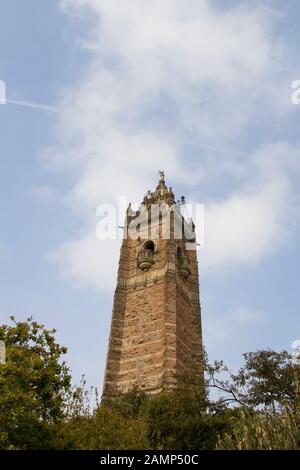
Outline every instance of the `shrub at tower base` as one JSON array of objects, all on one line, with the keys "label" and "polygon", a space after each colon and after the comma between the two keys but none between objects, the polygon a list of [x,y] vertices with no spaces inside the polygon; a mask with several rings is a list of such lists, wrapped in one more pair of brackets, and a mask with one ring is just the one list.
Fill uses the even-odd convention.
[{"label": "shrub at tower base", "polygon": [[18,322],[12,317],[12,324],[0,326],[0,339],[6,343],[6,363],[0,365],[0,449],[86,449],[113,450],[136,449],[174,450],[229,449],[300,449],[299,365],[294,363],[290,354],[284,351],[279,353],[268,350],[245,354],[245,364],[236,375],[229,372],[222,362],[206,363],[206,390],[212,389],[220,395],[214,400],[206,398],[183,377],[179,379],[177,389],[150,397],[136,389],[98,404],[97,392],[86,388],[84,381],[77,387],[72,387],[70,371],[62,359],[67,350],[56,342],[54,330],[48,330],[30,318],[24,322]]}]

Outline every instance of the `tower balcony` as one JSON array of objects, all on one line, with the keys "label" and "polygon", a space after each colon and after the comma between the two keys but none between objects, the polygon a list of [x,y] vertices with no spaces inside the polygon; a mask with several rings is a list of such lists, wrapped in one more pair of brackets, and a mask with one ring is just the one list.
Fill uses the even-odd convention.
[{"label": "tower balcony", "polygon": [[153,250],[147,249],[141,249],[138,254],[138,259],[137,261],[139,269],[143,270],[144,271],[148,271],[154,263],[155,261],[155,254]]},{"label": "tower balcony", "polygon": [[188,261],[187,260],[185,257],[181,257],[177,259],[178,263],[178,271],[181,277],[183,277],[185,280],[191,273],[191,272]]}]

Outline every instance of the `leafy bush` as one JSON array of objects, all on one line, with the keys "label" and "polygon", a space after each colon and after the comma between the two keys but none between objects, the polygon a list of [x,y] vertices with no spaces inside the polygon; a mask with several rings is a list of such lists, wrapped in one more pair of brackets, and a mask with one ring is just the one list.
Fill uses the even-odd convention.
[{"label": "leafy bush", "polygon": [[295,415],[287,409],[278,415],[273,413],[255,411],[251,412],[240,411],[238,417],[233,419],[230,432],[218,438],[217,449],[223,449],[252,450],[252,449],[263,450],[296,450],[300,450],[300,424],[299,415]]},{"label": "leafy bush", "polygon": [[78,387],[72,387],[70,372],[62,358],[67,350],[55,341],[55,330],[48,330],[30,317],[24,322],[18,322],[11,316],[12,324],[0,326],[0,339],[6,342],[7,362],[0,365],[0,449],[96,449],[115,450],[138,449],[170,450],[231,449],[300,449],[300,368],[286,351],[279,353],[268,350],[245,354],[245,364],[237,374],[232,374],[222,362],[206,363],[206,393],[211,387],[221,395],[214,400],[209,400],[191,377],[178,377],[177,388],[152,397],[136,389],[100,403],[96,389],[87,389],[84,378]]}]

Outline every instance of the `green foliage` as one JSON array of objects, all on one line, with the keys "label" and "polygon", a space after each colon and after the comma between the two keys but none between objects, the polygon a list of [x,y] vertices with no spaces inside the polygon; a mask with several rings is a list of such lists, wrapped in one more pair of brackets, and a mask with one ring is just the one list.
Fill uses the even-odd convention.
[{"label": "green foliage", "polygon": [[90,402],[93,398],[92,391],[88,392],[85,388],[84,382],[75,391],[71,397],[68,409],[68,417],[63,424],[61,430],[61,434],[65,440],[65,448],[99,450],[103,449],[110,450],[139,449],[144,449],[148,447],[144,417],[141,411],[147,399],[146,395],[134,389],[126,395],[121,395],[112,400],[99,404],[96,399],[96,405],[94,410],[91,409]]},{"label": "green foliage", "polygon": [[274,412],[277,409],[287,406],[295,412],[299,405],[299,394],[300,368],[299,364],[293,364],[292,355],[285,351],[277,352],[270,350],[261,350],[244,354],[245,364],[236,374],[231,373],[222,361],[216,361],[212,364],[206,364],[207,376],[207,388],[212,388],[218,390],[221,394],[219,401],[219,405],[233,403],[243,406],[251,406],[256,407],[263,406],[267,407],[271,406]]},{"label": "green foliage", "polygon": [[64,405],[64,396],[70,390],[71,379],[68,369],[64,362],[60,362],[61,356],[66,353],[66,348],[60,346],[56,343],[54,335],[55,330],[48,330],[29,317],[26,322],[18,322],[11,316],[12,325],[1,325],[0,330],[0,339],[5,341],[6,347],[6,363],[0,366],[0,447],[7,448],[27,449],[32,448],[50,448],[55,434],[54,427],[63,417]]},{"label": "green foliage", "polygon": [[217,449],[238,450],[250,450],[254,449],[261,450],[300,450],[300,417],[298,413],[296,415],[287,408],[279,414],[271,412],[252,411],[246,410],[240,410],[237,417],[232,420],[230,431],[222,436],[218,438]]},{"label": "green foliage", "polygon": [[229,417],[232,411],[226,411],[219,414],[207,414],[204,405],[199,402],[197,395],[187,395],[177,390],[159,395],[149,400],[146,410],[146,419],[149,442],[152,449],[170,450],[181,449],[185,450],[192,449],[214,449],[217,441],[217,435],[228,429]]},{"label": "green foliage", "polygon": [[106,405],[111,408],[118,412],[125,417],[135,417],[139,415],[147,403],[148,399],[147,395],[143,392],[139,391],[135,386],[132,390],[125,394],[121,394],[117,396],[112,399],[106,401]]},{"label": "green foliage", "polygon": [[293,363],[291,354],[286,351],[278,352],[268,350],[263,351],[258,351],[254,353],[248,353],[244,354],[246,364],[242,367],[237,375],[233,377],[236,386],[242,389],[243,400],[254,406],[263,405],[267,406],[271,405],[275,411],[276,406],[287,406],[295,411],[298,404],[298,386],[300,375],[300,369],[299,365]]},{"label": "green foliage", "polygon": [[119,411],[105,405],[101,405],[97,410],[95,414],[94,440],[92,448],[97,449],[115,450],[134,449],[148,449],[148,443],[144,418],[143,414],[139,414],[135,416],[125,416]]},{"label": "green foliage", "polygon": [[66,448],[119,450],[134,449],[158,449],[162,450],[183,449],[214,449],[217,443],[217,437],[229,429],[230,418],[235,412],[229,409],[219,414],[206,415],[203,404],[199,405],[196,395],[192,397],[176,390],[151,397],[132,389],[133,391],[100,404],[91,416],[80,415],[74,416],[64,424],[64,434],[70,438]]},{"label": "green foliage", "polygon": [[222,362],[206,363],[206,391],[212,388],[222,394],[216,400],[209,400],[203,393],[203,389],[196,387],[194,377],[177,377],[177,388],[154,396],[149,396],[136,389],[100,403],[96,389],[87,389],[84,378],[78,387],[72,387],[69,370],[62,358],[67,350],[55,341],[55,330],[49,330],[29,317],[26,322],[18,322],[11,316],[12,324],[0,326],[0,339],[6,342],[7,363],[0,365],[0,449],[95,449],[116,450],[139,449],[175,450],[226,449],[300,449],[299,365],[293,363],[290,355],[285,351],[279,353],[268,350],[245,354],[245,365],[234,375]]}]

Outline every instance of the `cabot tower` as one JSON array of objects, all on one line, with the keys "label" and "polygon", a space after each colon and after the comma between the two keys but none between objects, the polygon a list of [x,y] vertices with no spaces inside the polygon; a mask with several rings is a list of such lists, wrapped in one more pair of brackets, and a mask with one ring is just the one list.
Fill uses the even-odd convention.
[{"label": "cabot tower", "polygon": [[203,387],[203,357],[197,256],[194,224],[183,217],[181,208],[184,201],[176,202],[171,188],[166,187],[164,173],[160,171],[160,179],[154,192],[148,191],[138,211],[134,212],[129,204],[126,215],[114,300],[103,392],[103,398],[111,396],[118,392],[124,393],[136,387],[149,393],[154,394],[173,387],[180,376],[190,376],[196,387]]}]

